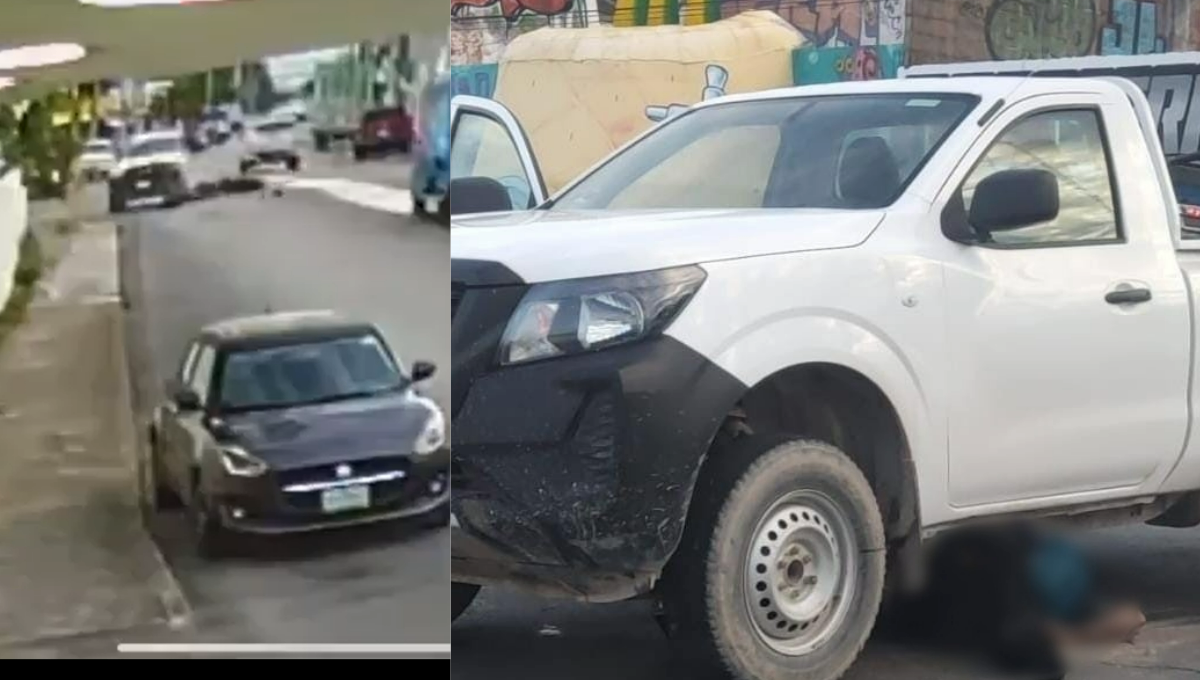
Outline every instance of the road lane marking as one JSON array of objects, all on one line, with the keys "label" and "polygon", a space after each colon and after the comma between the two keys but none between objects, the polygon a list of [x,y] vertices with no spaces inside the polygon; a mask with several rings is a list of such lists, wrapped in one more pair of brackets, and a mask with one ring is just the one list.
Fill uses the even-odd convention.
[{"label": "road lane marking", "polygon": [[410,191],[381,185],[339,178],[313,178],[293,177],[285,175],[268,175],[263,178],[270,186],[283,189],[304,189],[320,191],[340,200],[370,209],[397,214],[413,214],[413,199]]}]

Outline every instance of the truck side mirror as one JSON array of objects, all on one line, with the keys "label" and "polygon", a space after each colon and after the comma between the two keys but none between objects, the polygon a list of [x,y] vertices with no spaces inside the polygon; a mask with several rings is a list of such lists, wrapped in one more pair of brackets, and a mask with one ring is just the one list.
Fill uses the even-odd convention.
[{"label": "truck side mirror", "polygon": [[451,199],[451,215],[458,215],[489,212],[501,212],[513,210],[512,200],[507,189],[495,179],[484,177],[466,177],[452,180],[449,188]]},{"label": "truck side mirror", "polygon": [[976,186],[967,220],[976,231],[986,234],[1017,229],[1053,220],[1057,217],[1060,209],[1060,196],[1057,176],[1051,172],[1040,169],[1015,169],[1000,171],[987,176]]}]

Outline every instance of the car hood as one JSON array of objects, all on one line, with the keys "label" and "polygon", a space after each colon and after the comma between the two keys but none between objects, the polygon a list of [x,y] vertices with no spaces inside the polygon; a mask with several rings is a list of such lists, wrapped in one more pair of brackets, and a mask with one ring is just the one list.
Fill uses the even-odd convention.
[{"label": "car hood", "polygon": [[452,259],[500,262],[529,283],[652,270],[676,266],[781,253],[846,248],[862,244],[886,215],[883,210],[764,209],[704,210],[606,211],[576,211],[542,210],[453,217]]},{"label": "car hood", "polygon": [[230,433],[229,440],[278,470],[341,462],[348,462],[381,456],[410,454],[429,420],[439,412],[434,401],[408,390],[404,393],[375,398],[308,406],[272,411],[253,412],[227,416],[225,422]]},{"label": "car hood", "polygon": [[119,172],[125,172],[137,168],[158,164],[167,164],[184,165],[187,161],[187,155],[178,153],[165,153],[124,159],[119,163],[117,168]]}]

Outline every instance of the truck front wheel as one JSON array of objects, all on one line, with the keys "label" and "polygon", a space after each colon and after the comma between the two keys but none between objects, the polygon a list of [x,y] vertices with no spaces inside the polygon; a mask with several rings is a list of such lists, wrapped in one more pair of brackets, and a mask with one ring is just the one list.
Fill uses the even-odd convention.
[{"label": "truck front wheel", "polygon": [[881,604],[886,569],[883,524],[871,485],[851,459],[835,447],[822,442],[753,435],[735,439],[714,451],[697,484],[685,535],[664,574],[660,592],[665,627],[685,656],[711,667],[723,667],[740,680],[835,680],[841,677],[859,655],[872,630]]}]

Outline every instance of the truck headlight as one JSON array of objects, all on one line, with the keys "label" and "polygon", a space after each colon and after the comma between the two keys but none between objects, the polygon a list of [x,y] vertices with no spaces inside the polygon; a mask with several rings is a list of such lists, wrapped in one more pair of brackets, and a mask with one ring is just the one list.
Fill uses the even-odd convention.
[{"label": "truck headlight", "polygon": [[536,285],[526,294],[510,320],[500,342],[499,363],[508,365],[602,349],[631,342],[660,333],[678,314],[690,300],[706,278],[705,271],[696,265],[665,270],[549,283]]},{"label": "truck headlight", "polygon": [[414,446],[414,455],[429,455],[440,449],[445,444],[445,426],[444,417],[440,409],[434,408]]},{"label": "truck headlight", "polygon": [[246,452],[243,448],[234,446],[226,446],[221,449],[221,462],[226,472],[232,476],[241,477],[259,477],[267,472],[268,468],[266,463]]}]

